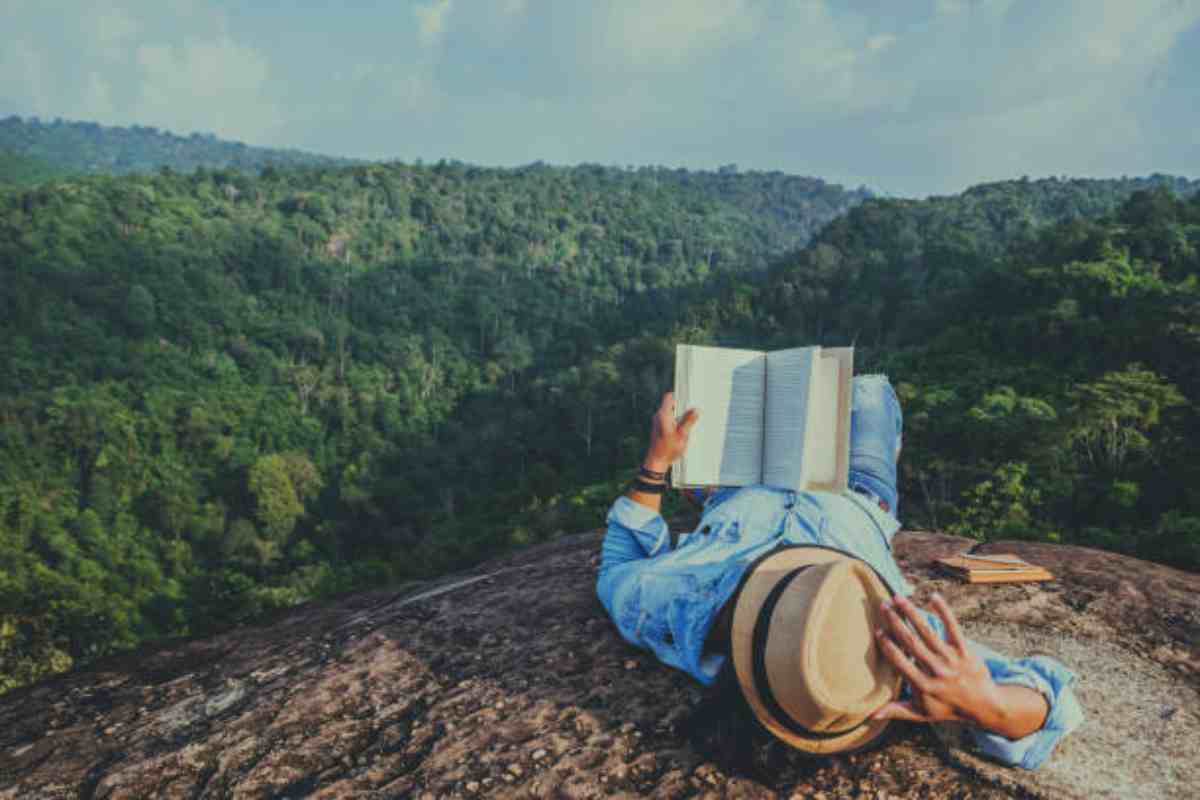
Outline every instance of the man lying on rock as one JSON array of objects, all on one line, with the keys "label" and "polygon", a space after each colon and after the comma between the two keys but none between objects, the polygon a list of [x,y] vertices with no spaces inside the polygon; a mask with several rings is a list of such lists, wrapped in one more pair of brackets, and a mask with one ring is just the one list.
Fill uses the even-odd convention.
[{"label": "man lying on rock", "polygon": [[879,740],[891,720],[968,722],[981,750],[1000,761],[1034,770],[1045,762],[1059,740],[1082,722],[1083,714],[1071,688],[1074,675],[1048,656],[1012,660],[964,637],[954,613],[939,595],[933,596],[933,613],[920,610],[907,598],[913,592],[891,555],[891,540],[898,529],[896,467],[901,447],[901,411],[888,378],[871,374],[853,379],[849,493],[799,492],[762,486],[716,489],[707,496],[699,529],[675,541],[659,511],[667,468],[683,454],[700,413],[693,408],[678,420],[673,395],[666,394],[654,418],[649,450],[634,484],[610,509],[597,586],[599,596],[626,641],[654,652],[659,659],[711,687],[722,669],[730,669],[754,715],[771,733],[799,750],[821,754],[860,750]]}]

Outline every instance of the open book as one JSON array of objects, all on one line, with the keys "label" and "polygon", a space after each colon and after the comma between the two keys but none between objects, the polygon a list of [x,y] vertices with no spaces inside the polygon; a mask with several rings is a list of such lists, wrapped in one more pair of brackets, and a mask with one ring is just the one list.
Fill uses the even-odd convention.
[{"label": "open book", "polygon": [[694,407],[701,410],[701,419],[692,430],[686,455],[672,467],[672,484],[677,487],[717,485],[738,486],[761,483],[787,489],[840,491],[848,487],[851,384],[853,369],[853,348],[808,347],[769,352],[687,345],[676,346],[675,395],[678,412]]}]

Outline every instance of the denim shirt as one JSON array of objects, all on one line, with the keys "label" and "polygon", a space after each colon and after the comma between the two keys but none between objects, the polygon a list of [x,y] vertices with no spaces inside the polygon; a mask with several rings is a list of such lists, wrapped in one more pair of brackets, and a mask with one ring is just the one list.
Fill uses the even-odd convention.
[{"label": "denim shirt", "polygon": [[[892,557],[891,541],[901,524],[868,498],[858,493],[797,492],[761,486],[721,490],[708,499],[699,527],[673,545],[662,515],[625,497],[618,498],[609,512],[597,585],[598,596],[626,641],[653,652],[663,663],[685,671],[705,685],[712,685],[727,658],[722,653],[705,651],[704,643],[717,615],[736,590],[747,566],[757,557],[780,544],[816,544],[837,548],[865,560],[880,573],[895,594],[911,595],[913,591]],[[996,683],[1022,685],[1042,693],[1051,708],[1042,729],[1016,741],[977,729],[971,729],[978,745],[986,753],[1003,762],[1033,769],[1044,763],[1059,740],[1083,721],[1082,711],[1071,688],[1075,675],[1054,659],[1042,656],[1012,660],[972,641],[971,648],[983,659]],[[926,611],[932,626],[944,637],[940,619]]]}]

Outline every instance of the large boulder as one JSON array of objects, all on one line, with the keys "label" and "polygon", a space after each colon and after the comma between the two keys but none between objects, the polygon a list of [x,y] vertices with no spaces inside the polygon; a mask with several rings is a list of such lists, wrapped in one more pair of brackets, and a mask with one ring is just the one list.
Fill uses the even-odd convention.
[{"label": "large boulder", "polygon": [[955,727],[898,726],[886,745],[868,754],[812,760],[791,751],[760,731],[728,693],[708,691],[620,640],[594,596],[599,531],[536,547],[465,574],[404,591],[372,592],[296,609],[269,624],[240,629],[206,640],[165,644],[0,696],[0,798],[396,797],[431,796],[596,797],[611,795],[770,797],[1122,797],[1200,797],[1200,576],[1088,549],[1001,541],[981,550],[1015,552],[1052,570],[1059,580],[1045,584],[970,586],[936,575],[931,560],[971,547],[969,539],[907,531],[896,539],[896,556],[925,599],[935,589],[945,594],[972,636],[1011,654],[1050,653],[1075,669],[1087,721],[1037,773],[1005,768],[978,756]]}]

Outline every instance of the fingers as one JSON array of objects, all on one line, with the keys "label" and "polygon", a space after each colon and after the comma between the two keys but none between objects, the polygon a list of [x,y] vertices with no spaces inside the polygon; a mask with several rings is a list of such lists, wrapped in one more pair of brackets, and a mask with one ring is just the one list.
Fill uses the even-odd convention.
[{"label": "fingers", "polygon": [[660,411],[670,415],[672,419],[674,419],[676,406],[673,391],[669,391],[664,394],[660,406]]},{"label": "fingers", "polygon": [[693,408],[688,410],[682,419],[679,425],[679,429],[685,434],[689,434],[692,429],[700,417],[700,413],[698,409]]},{"label": "fingers", "polygon": [[923,613],[907,597],[897,596],[895,604],[900,610],[918,634],[930,652],[940,657],[944,657],[946,648],[945,643],[941,638],[930,626]]},{"label": "fingers", "polygon": [[941,619],[945,627],[947,642],[954,649],[960,653],[967,653],[967,643],[954,613],[940,593],[934,593],[932,601],[935,611]]},{"label": "fingers", "polygon": [[882,627],[875,631],[879,645],[885,656],[917,691],[925,691],[929,686],[929,677],[912,661]]},{"label": "fingers", "polygon": [[917,722],[930,722],[932,719],[918,712],[910,702],[893,701],[886,704],[871,714],[871,719],[875,720],[896,719]]},{"label": "fingers", "polygon": [[896,602],[884,603],[882,607],[885,620],[892,640],[901,647],[908,655],[917,659],[928,668],[931,673],[940,677],[945,675],[946,671],[943,659],[932,650],[922,638],[918,638],[896,610],[903,607],[898,598]]}]

